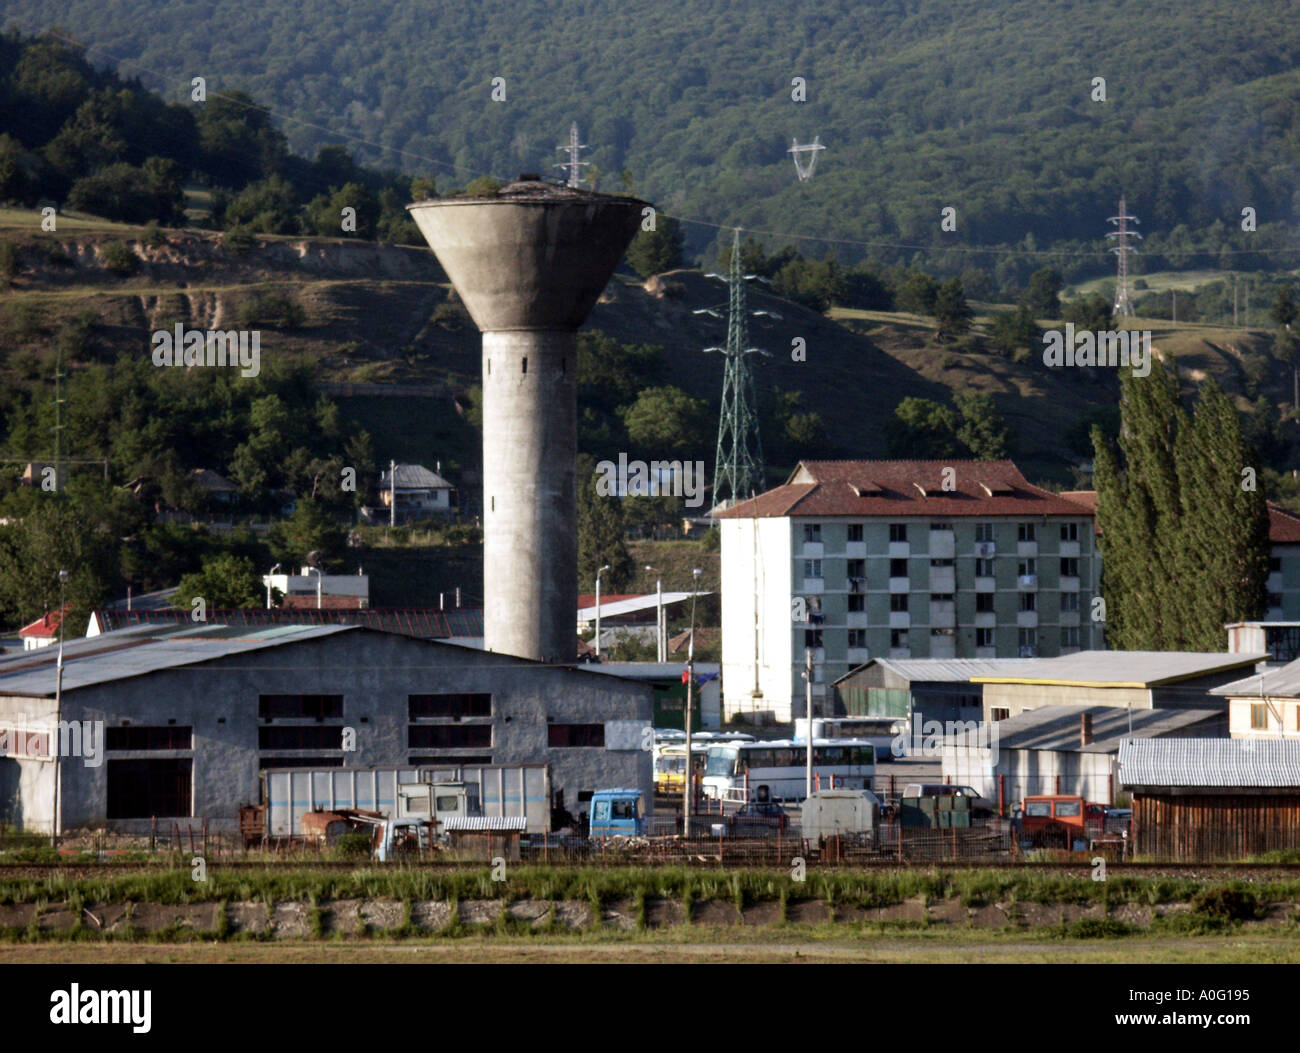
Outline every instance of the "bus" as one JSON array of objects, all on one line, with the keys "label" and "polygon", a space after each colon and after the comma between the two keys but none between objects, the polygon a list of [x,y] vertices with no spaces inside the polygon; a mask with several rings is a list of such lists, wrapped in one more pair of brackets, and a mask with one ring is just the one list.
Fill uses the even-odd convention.
[{"label": "bus", "polygon": [[[709,747],[702,789],[706,798],[729,801],[803,800],[805,790],[806,764],[806,743],[784,740],[716,744]],[[870,789],[875,770],[876,746],[872,740],[861,738],[815,738],[813,760],[814,788]]]},{"label": "bus", "polygon": [[[663,795],[684,792],[685,772],[685,736],[683,731],[677,735],[667,736],[656,742],[654,754],[654,787],[657,794]],[[709,748],[723,742],[753,741],[754,736],[741,733],[720,733],[702,732],[692,736],[691,750],[694,761],[695,780],[697,787],[703,774]]]},{"label": "bus", "polygon": [[[875,716],[851,716],[847,717],[813,717],[814,738],[846,738],[869,739],[875,743],[877,760],[882,762],[892,758],[894,745],[900,736],[904,736],[904,751],[909,727],[907,717]],[[806,718],[795,718],[794,740],[798,742],[804,742]]]}]

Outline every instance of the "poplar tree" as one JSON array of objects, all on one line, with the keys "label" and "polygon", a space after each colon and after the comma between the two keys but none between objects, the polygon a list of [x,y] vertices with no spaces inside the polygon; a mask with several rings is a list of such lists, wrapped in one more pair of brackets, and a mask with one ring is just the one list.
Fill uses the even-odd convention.
[{"label": "poplar tree", "polygon": [[1223,650],[1225,623],[1257,617],[1263,612],[1268,564],[1268,513],[1263,493],[1253,485],[1253,454],[1245,441],[1236,409],[1212,380],[1201,387],[1199,403],[1190,417],[1179,402],[1176,378],[1167,367],[1156,365],[1148,377],[1121,377],[1121,431],[1116,452],[1098,428],[1093,430],[1097,515],[1103,559],[1102,595],[1106,606],[1106,638],[1111,647],[1132,650]]}]

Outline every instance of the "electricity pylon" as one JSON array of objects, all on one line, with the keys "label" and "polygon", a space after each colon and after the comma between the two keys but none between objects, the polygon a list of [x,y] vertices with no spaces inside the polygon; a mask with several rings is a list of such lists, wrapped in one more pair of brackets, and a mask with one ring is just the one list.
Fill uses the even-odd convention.
[{"label": "electricity pylon", "polygon": [[571,187],[578,187],[581,182],[581,176],[580,169],[591,164],[580,160],[580,150],[588,148],[579,142],[579,133],[577,125],[575,121],[571,126],[569,143],[560,145],[557,149],[569,151],[569,161],[555,164],[554,167],[568,170],[567,185]]},{"label": "electricity pylon", "polygon": [[[727,341],[725,347],[709,347],[704,351],[722,353],[725,358],[723,385],[713,484],[713,507],[719,509],[756,495],[764,486],[764,465],[754,384],[748,361],[750,354],[770,356],[768,352],[749,346],[746,281],[763,278],[742,273],[740,231],[738,227],[735,233],[728,277],[713,273],[706,276],[725,281],[729,288]],[[702,308],[693,313],[722,317],[714,308]],[[755,315],[779,317],[771,312],[757,311]]]},{"label": "electricity pylon", "polygon": [[[801,182],[811,178],[816,162],[818,153],[826,148],[819,142],[819,136],[815,136],[811,144],[799,144],[797,139],[792,140],[792,146],[787,152],[792,154],[798,177]],[[809,154],[805,167],[801,162],[802,154]]]},{"label": "electricity pylon", "polygon": [[1126,214],[1126,199],[1122,196],[1119,203],[1119,215],[1108,218],[1108,222],[1117,225],[1117,230],[1108,232],[1107,238],[1117,238],[1117,243],[1110,250],[1118,255],[1118,264],[1116,296],[1113,310],[1116,316],[1131,316],[1133,312],[1128,290],[1128,254],[1137,254],[1137,248],[1128,244],[1128,238],[1141,239],[1141,234],[1126,227],[1129,221],[1136,223],[1140,222],[1137,217]]}]

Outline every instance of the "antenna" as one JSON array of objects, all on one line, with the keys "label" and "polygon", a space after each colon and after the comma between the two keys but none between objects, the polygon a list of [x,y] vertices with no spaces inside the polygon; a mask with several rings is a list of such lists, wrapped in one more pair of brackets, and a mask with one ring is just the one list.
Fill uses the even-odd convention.
[{"label": "antenna", "polygon": [[1128,238],[1141,239],[1142,235],[1135,231],[1129,230],[1127,226],[1128,222],[1139,223],[1137,217],[1126,214],[1126,198],[1122,196],[1119,203],[1119,215],[1109,217],[1108,222],[1117,225],[1118,230],[1107,233],[1107,238],[1116,238],[1118,243],[1109,250],[1117,254],[1118,264],[1116,298],[1113,310],[1117,316],[1131,316],[1133,311],[1129,296],[1128,283],[1128,254],[1137,254],[1137,248],[1128,244]]},{"label": "antenna", "polygon": [[[725,356],[725,363],[713,486],[714,507],[719,509],[755,495],[764,482],[764,465],[753,377],[748,364],[748,356],[754,354],[769,355],[764,351],[748,346],[746,280],[757,276],[742,273],[740,231],[737,227],[734,236],[728,277],[724,279],[729,289],[727,346],[706,348],[705,352],[719,352]],[[720,317],[715,309],[705,308],[694,312]]]},{"label": "antenna", "polygon": [[556,149],[568,151],[569,158],[568,162],[558,163],[553,166],[559,168],[568,170],[567,185],[571,187],[578,187],[581,182],[580,168],[591,164],[580,160],[580,151],[588,147],[584,144],[579,143],[579,133],[577,123],[572,122],[568,144],[562,144]]},{"label": "antenna", "polygon": [[[792,139],[792,146],[787,152],[792,154],[799,181],[804,181],[811,178],[814,170],[818,152],[826,148],[819,142],[819,136],[815,136],[811,144],[799,144],[797,139]],[[808,155],[806,162],[801,163],[801,159],[804,154]]]}]

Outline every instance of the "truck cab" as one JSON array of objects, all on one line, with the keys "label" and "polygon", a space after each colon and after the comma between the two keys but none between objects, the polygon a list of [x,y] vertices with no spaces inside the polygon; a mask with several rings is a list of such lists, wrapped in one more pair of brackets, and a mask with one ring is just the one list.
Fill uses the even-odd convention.
[{"label": "truck cab", "polygon": [[377,821],[373,843],[375,859],[379,862],[387,862],[400,858],[424,856],[433,846],[433,823],[415,818],[405,818],[391,819],[385,818]]},{"label": "truck cab", "polygon": [[646,825],[645,805],[640,789],[618,789],[598,790],[593,793],[590,804],[589,835],[594,838],[641,835],[645,833]]}]

